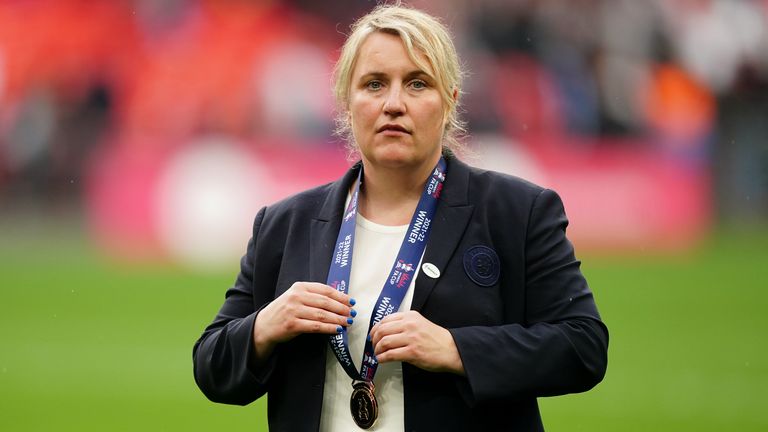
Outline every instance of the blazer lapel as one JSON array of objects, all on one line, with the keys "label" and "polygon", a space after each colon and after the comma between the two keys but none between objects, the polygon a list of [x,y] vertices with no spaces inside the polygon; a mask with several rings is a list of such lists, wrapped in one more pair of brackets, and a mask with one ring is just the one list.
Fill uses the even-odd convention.
[{"label": "blazer lapel", "polygon": [[[422,263],[431,263],[443,272],[456,250],[471,217],[474,207],[468,203],[468,189],[469,167],[454,157],[449,157],[447,178],[440,200]],[[330,261],[332,257],[349,187],[359,174],[360,164],[358,163],[347,172],[344,177],[331,185],[331,189],[317,216],[311,221],[310,238],[309,276],[311,281],[326,283]],[[434,279],[421,272],[416,283],[411,309],[417,311],[421,309],[440,278]]]},{"label": "blazer lapel", "polygon": [[331,185],[331,189],[320,209],[317,216],[311,221],[309,245],[310,249],[309,264],[309,275],[310,281],[323,283],[327,282],[328,272],[340,226],[346,199],[350,185],[357,178],[360,166],[358,162],[342,178]]},{"label": "blazer lapel", "polygon": [[[445,185],[440,200],[424,256],[422,260],[422,267],[426,262],[434,265],[442,272],[446,267],[450,259],[454,254],[470,220],[474,207],[468,203],[468,189],[469,167],[457,159],[452,157],[447,159],[449,163]],[[419,311],[422,307],[440,279],[428,276],[422,271],[416,281],[411,310]]]}]

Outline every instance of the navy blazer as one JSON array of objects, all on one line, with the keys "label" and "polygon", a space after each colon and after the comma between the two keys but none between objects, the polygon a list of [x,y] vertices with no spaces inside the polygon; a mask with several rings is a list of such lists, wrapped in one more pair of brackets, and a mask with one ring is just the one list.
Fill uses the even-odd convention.
[{"label": "navy blazer", "polygon": [[[435,264],[441,273],[437,280],[422,274],[417,279],[411,308],[452,333],[467,375],[428,372],[404,362],[403,366],[405,431],[457,431],[482,430],[543,431],[536,397],[586,391],[603,379],[607,364],[608,335],[565,232],[568,223],[560,198],[552,191],[511,176],[471,167],[449,156],[446,180],[422,262]],[[214,402],[245,405],[268,393],[268,423],[271,431],[317,431],[320,422],[329,336],[306,333],[278,346],[264,365],[255,363],[252,333],[257,312],[299,280],[325,283],[349,188],[358,175],[359,163],[337,181],[296,195],[258,211],[241,270],[220,311],[193,347],[194,377],[202,392]]]}]

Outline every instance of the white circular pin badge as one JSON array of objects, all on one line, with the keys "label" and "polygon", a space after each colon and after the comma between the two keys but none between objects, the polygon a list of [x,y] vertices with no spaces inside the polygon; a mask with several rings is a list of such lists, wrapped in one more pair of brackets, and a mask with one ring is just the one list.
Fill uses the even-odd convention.
[{"label": "white circular pin badge", "polygon": [[430,263],[424,263],[422,266],[422,270],[427,276],[431,278],[436,279],[440,277],[440,270],[434,264]]}]

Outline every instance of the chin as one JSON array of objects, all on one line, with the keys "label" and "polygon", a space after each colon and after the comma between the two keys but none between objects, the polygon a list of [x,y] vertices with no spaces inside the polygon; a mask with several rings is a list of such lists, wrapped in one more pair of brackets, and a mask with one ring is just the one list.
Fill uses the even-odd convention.
[{"label": "chin", "polygon": [[368,152],[361,152],[364,158],[370,163],[374,165],[385,166],[396,166],[412,164],[418,158],[411,147],[400,144],[393,145],[387,145],[372,149]]},{"label": "chin", "polygon": [[412,145],[404,143],[385,143],[387,144],[377,146],[371,149],[367,152],[361,152],[369,164],[384,168],[393,168],[416,167],[421,165],[427,162],[432,163],[435,154],[430,153],[425,153],[423,149],[419,149]]},{"label": "chin", "polygon": [[376,152],[369,161],[370,162],[375,165],[392,168],[416,165],[423,161],[420,158],[412,152],[407,151],[389,150],[381,152]]}]

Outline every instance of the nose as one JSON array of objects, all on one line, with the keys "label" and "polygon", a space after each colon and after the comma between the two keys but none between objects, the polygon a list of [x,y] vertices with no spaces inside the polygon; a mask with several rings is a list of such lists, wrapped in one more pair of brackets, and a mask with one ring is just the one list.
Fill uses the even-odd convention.
[{"label": "nose", "polygon": [[406,110],[401,89],[397,86],[392,86],[384,102],[383,110],[385,114],[392,116],[399,116],[405,113],[405,109]]}]

